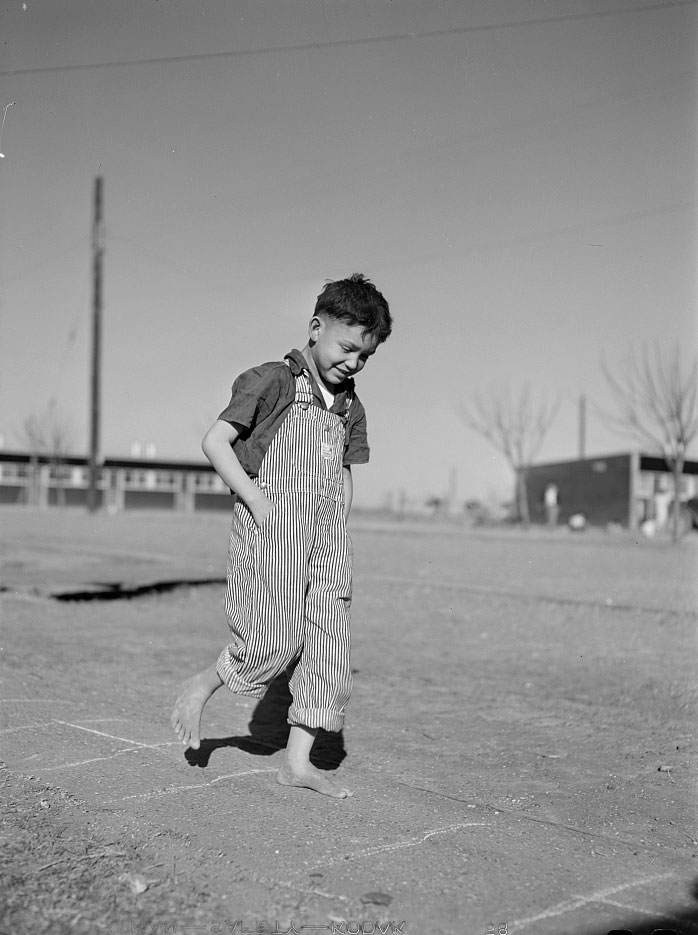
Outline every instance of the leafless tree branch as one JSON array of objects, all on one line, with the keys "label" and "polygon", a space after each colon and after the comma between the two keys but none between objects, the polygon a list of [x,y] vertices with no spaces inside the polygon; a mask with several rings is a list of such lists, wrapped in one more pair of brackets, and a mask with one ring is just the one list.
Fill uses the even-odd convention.
[{"label": "leafless tree branch", "polygon": [[526,499],[524,475],[538,454],[558,412],[560,399],[535,402],[530,386],[525,385],[516,393],[512,393],[511,388],[492,393],[485,402],[480,394],[474,395],[472,405],[463,407],[461,416],[465,425],[489,441],[504,457],[517,478],[517,501],[523,522],[528,523],[528,506]]},{"label": "leafless tree branch", "polygon": [[69,454],[73,444],[73,431],[70,419],[60,411],[52,399],[44,413],[33,413],[25,419],[16,434],[20,443],[29,450],[32,455],[44,455],[54,458],[59,459]]},{"label": "leafless tree branch", "polygon": [[615,371],[602,359],[602,371],[615,397],[617,413],[608,419],[639,443],[664,457],[672,472],[675,486],[673,535],[678,539],[679,521],[679,492],[680,480],[687,451],[698,437],[698,358],[694,358],[685,368],[680,348],[676,345],[671,351],[664,353],[656,346],[653,353],[644,344],[640,356],[632,349],[625,362]]}]

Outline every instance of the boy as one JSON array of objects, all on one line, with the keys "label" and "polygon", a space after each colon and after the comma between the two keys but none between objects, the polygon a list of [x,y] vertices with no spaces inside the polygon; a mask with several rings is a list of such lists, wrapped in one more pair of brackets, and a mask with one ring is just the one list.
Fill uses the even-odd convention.
[{"label": "boy", "polygon": [[242,374],[235,382],[230,403],[206,435],[201,446],[216,471],[237,497],[231,529],[227,579],[226,610],[233,640],[214,665],[191,678],[183,685],[171,718],[179,739],[196,750],[200,745],[200,715],[210,696],[225,683],[231,691],[259,698],[276,675],[295,665],[289,684],[293,701],[288,713],[289,739],[276,780],[283,785],[305,787],[339,799],[353,794],[311,765],[309,756],[318,729],[341,731],[352,684],[349,657],[349,607],[351,595],[351,553],[345,526],[352,498],[351,464],[368,462],[365,412],[354,392],[353,378],[391,333],[392,323],[388,304],[372,283],[359,273],[346,279],[328,283],[318,297],[303,351],[292,350],[282,362],[267,363]]}]

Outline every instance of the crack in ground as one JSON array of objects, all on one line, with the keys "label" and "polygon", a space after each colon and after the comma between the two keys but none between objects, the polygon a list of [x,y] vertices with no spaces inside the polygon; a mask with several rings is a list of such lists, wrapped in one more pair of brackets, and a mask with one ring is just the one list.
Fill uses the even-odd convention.
[{"label": "crack in ground", "polygon": [[[400,785],[471,806],[479,807],[497,813],[502,813],[514,816],[518,819],[534,822],[572,832],[590,838],[599,838],[616,844],[634,848],[647,847],[643,842],[617,836],[612,836],[603,832],[586,830],[570,824],[542,816],[534,816],[512,808],[486,802],[470,800],[399,780],[394,780]],[[661,848],[667,846],[659,842],[654,843]]]},{"label": "crack in ground", "polygon": [[[544,603],[566,606],[579,606],[599,608],[612,611],[637,612],[646,612],[678,617],[696,613],[688,609],[660,608],[643,606],[627,602],[605,601],[584,598],[562,597],[537,593],[528,594],[523,592],[493,586],[470,584],[449,579],[437,579],[431,580],[415,577],[385,575],[362,576],[367,580],[379,581],[386,584],[409,584],[423,589],[440,588],[471,593],[485,593],[498,597],[511,598],[531,603]],[[53,592],[47,596],[61,602],[77,602],[127,600],[173,592],[181,589],[225,585],[225,577],[208,577],[187,579],[170,579],[139,585],[128,586],[122,582],[99,582],[87,588]],[[10,589],[0,587],[0,593]]]},{"label": "crack in ground", "polygon": [[153,582],[146,584],[130,586],[126,585],[122,582],[112,582],[98,583],[87,589],[53,592],[49,596],[55,600],[63,602],[107,601],[133,599],[152,595],[169,593],[180,589],[225,584],[226,579],[218,576],[213,578],[181,579],[173,579]]}]

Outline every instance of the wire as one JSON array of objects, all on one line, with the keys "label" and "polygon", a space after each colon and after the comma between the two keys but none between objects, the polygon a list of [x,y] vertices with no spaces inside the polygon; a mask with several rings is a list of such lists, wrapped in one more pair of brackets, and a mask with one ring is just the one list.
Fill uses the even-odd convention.
[{"label": "wire", "polygon": [[[695,73],[680,73],[674,81],[598,95],[576,104],[551,109],[526,119],[507,122],[477,133],[471,133],[404,149],[379,158],[325,168],[311,174],[285,178],[272,186],[266,185],[255,190],[247,188],[243,199],[237,192],[227,197],[219,193],[201,200],[187,211],[188,230],[192,230],[197,219],[208,217],[213,208],[217,214],[230,211],[230,205],[236,205],[236,210],[244,210],[247,203],[254,204],[256,212],[260,196],[271,197],[278,193],[284,194],[289,191],[301,192],[306,186],[316,192],[322,183],[331,184],[336,192],[338,184],[348,188],[361,172],[361,187],[366,186],[366,172],[389,172],[392,181],[400,176],[433,164],[433,156],[461,147],[473,148],[486,142],[502,142],[520,147],[522,142],[521,131],[526,130],[531,138],[540,139],[539,135],[531,136],[531,132],[558,123],[563,119],[579,121],[580,116],[614,104],[640,101],[660,91],[672,90],[695,81]],[[514,144],[508,138],[516,134]]]},{"label": "wire", "polygon": [[28,68],[19,68],[0,71],[1,76],[57,73],[157,64],[205,61],[227,58],[239,58],[282,53],[330,49],[362,45],[369,45],[488,32],[611,17],[628,14],[663,11],[696,5],[698,0],[672,0],[671,4],[664,0],[650,5],[629,7],[623,9],[571,14],[557,17],[545,17],[507,22],[435,30],[339,40],[313,42],[207,53],[196,53],[177,56],[169,56],[80,64],[75,64]]},{"label": "wire", "polygon": [[374,257],[369,260],[372,269],[393,269],[439,261],[448,258],[462,257],[489,253],[496,250],[510,249],[526,245],[531,246],[561,239],[570,235],[593,229],[610,228],[648,219],[685,211],[694,211],[698,202],[694,200],[686,200],[677,203],[661,205],[653,208],[643,209],[606,218],[589,219],[585,223],[558,227],[530,235],[521,235],[516,237],[472,244],[468,247],[436,251],[419,255],[404,256],[400,259],[388,260]]}]

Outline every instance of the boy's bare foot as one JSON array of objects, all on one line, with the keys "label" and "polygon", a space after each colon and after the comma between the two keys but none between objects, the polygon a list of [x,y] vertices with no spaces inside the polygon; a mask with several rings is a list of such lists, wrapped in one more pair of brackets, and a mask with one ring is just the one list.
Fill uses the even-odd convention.
[{"label": "boy's bare foot", "polygon": [[346,788],[338,785],[325,776],[321,771],[308,762],[297,766],[291,766],[286,757],[277,773],[277,782],[284,785],[311,789],[325,795],[337,798],[351,797],[353,793]]},{"label": "boy's bare foot", "polygon": [[200,722],[203,708],[213,693],[223,684],[214,665],[189,679],[184,683],[175,704],[171,718],[171,722],[177,736],[184,745],[197,750],[200,746]]}]

